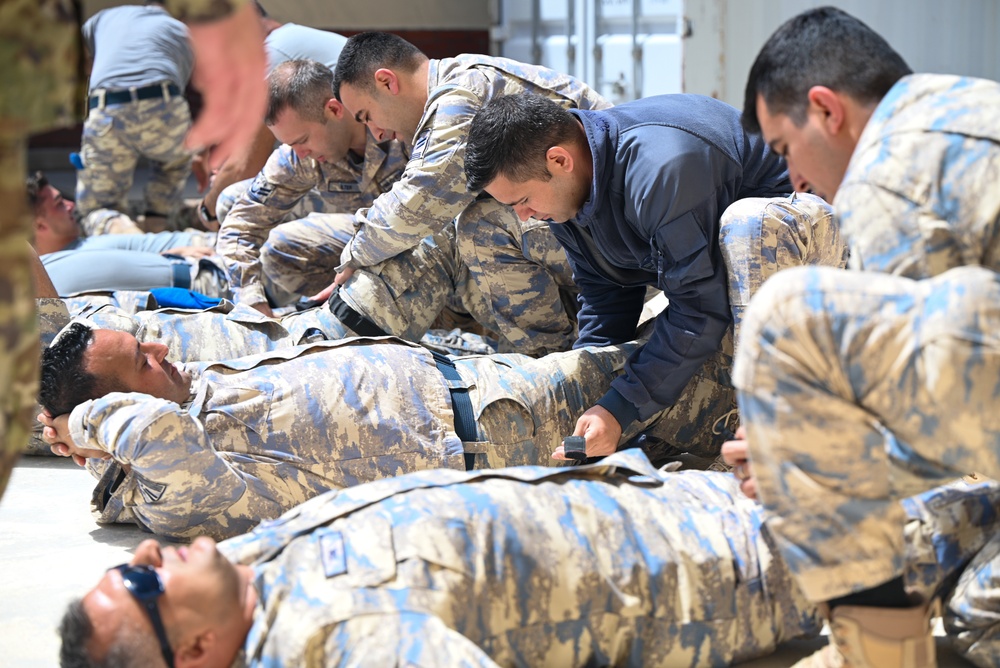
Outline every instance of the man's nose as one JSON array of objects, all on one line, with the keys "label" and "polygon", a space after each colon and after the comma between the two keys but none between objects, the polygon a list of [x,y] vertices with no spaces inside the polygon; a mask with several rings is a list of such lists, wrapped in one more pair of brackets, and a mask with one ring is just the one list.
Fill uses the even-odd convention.
[{"label": "man's nose", "polygon": [[301,159],[307,158],[310,154],[309,149],[302,145],[293,147],[293,150],[297,156]]},{"label": "man's nose", "polygon": [[157,342],[148,342],[142,344],[142,352],[153,356],[153,357],[158,363],[163,361],[166,357],[170,349],[164,344]]},{"label": "man's nose", "polygon": [[132,565],[141,565],[160,566],[162,563],[162,556],[159,543],[154,539],[147,539],[139,544],[130,563]]},{"label": "man's nose", "polygon": [[515,212],[518,217],[521,221],[526,221],[533,216],[536,212],[532,209],[523,205],[514,207]]}]

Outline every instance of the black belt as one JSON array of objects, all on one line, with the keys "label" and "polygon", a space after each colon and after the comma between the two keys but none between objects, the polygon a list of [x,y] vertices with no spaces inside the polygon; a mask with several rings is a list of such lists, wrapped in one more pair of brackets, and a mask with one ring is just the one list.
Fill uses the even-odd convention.
[{"label": "black belt", "polygon": [[[464,442],[474,442],[479,440],[474,411],[468,388],[454,387],[448,387],[452,400],[456,435]],[[446,380],[455,381],[463,381],[453,361],[446,356],[431,350],[436,366]],[[464,453],[466,470],[473,470],[475,454],[471,453]]]},{"label": "black belt", "polygon": [[137,88],[109,91],[102,89],[99,93],[89,96],[88,106],[90,110],[103,106],[118,104],[141,100],[161,98],[166,95],[179,96],[181,92],[177,85],[172,84],[153,84]]},{"label": "black belt", "polygon": [[347,327],[360,336],[371,337],[390,335],[369,319],[356,311],[341,298],[338,290],[334,291],[328,301],[332,313]]}]

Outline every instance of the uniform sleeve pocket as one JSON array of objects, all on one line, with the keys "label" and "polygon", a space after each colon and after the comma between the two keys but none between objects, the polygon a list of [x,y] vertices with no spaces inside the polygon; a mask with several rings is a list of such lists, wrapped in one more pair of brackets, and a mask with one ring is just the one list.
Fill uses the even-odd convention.
[{"label": "uniform sleeve pocket", "polygon": [[714,271],[711,255],[711,247],[703,229],[692,212],[688,212],[681,217],[658,229],[654,236],[657,261],[659,288],[667,292],[676,291],[687,285],[711,277]]}]

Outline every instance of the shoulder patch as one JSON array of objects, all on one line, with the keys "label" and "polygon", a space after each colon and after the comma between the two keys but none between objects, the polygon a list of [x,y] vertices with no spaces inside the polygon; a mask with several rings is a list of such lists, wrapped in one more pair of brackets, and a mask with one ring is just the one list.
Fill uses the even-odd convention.
[{"label": "shoulder patch", "polygon": [[265,178],[262,174],[258,174],[254,179],[247,193],[248,197],[253,201],[260,204],[266,204],[267,201],[274,192],[276,186]]},{"label": "shoulder patch", "polygon": [[423,132],[417,137],[412,150],[410,153],[410,160],[414,161],[422,159],[423,152],[424,152],[431,133],[429,128]]},{"label": "shoulder patch", "polygon": [[137,474],[135,480],[140,493],[145,501],[150,504],[158,502],[161,499],[166,488],[166,484],[149,481]]}]

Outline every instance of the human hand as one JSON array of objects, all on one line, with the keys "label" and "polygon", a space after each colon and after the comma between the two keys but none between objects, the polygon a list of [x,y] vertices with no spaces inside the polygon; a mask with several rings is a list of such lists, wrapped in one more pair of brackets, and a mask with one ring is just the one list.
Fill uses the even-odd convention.
[{"label": "human hand", "polygon": [[175,255],[191,259],[197,259],[209,257],[215,255],[215,249],[209,246],[186,246],[184,247],[176,247],[163,252],[164,255]]},{"label": "human hand", "polygon": [[757,484],[752,472],[752,467],[749,457],[749,448],[745,430],[741,425],[735,433],[735,440],[725,442],[722,447],[722,455],[726,464],[734,467],[733,473],[740,481],[740,488],[744,495],[752,499],[757,499]]},{"label": "human hand", "polygon": [[309,301],[323,303],[329,300],[335,289],[339,288],[339,284],[335,281],[321,291],[312,296],[308,297]]},{"label": "human hand", "polygon": [[[573,435],[586,437],[586,453],[588,457],[606,456],[615,452],[622,435],[622,429],[618,422],[612,414],[601,406],[597,405],[587,410],[578,420]],[[552,454],[552,458],[559,460],[569,460],[565,455],[564,447],[560,444]]]},{"label": "human hand", "polygon": [[188,135],[186,145],[195,150],[211,147],[207,160],[208,167],[217,167],[234,151],[251,143],[256,135],[265,111],[267,93],[265,86],[266,58],[263,44],[264,38],[253,2],[227,17],[219,20],[193,24],[189,28],[195,65],[191,83],[202,93],[204,105],[201,113]]},{"label": "human hand", "polygon": [[259,311],[265,315],[265,316],[273,318],[274,316],[272,309],[266,301],[262,301],[249,305],[253,308]]},{"label": "human hand", "polygon": [[37,415],[38,421],[43,425],[42,440],[48,444],[54,455],[65,457],[71,457],[77,465],[84,466],[87,458],[110,459],[110,454],[98,449],[79,448],[75,443],[69,431],[69,414],[52,417],[46,411]]},{"label": "human hand", "polygon": [[334,280],[334,285],[339,286],[343,286],[354,274],[356,270],[352,267],[348,267],[341,271],[337,273]]}]

